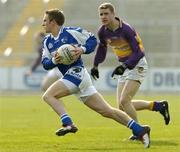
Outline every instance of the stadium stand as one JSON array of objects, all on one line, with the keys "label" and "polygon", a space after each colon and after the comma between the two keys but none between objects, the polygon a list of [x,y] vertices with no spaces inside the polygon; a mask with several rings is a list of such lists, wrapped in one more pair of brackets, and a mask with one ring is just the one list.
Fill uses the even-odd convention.
[{"label": "stadium stand", "polygon": [[[14,59],[18,65],[22,65],[26,64],[25,59],[28,61],[28,59],[33,57],[32,52],[33,48],[32,41],[33,33],[41,29],[40,23],[41,25],[42,12],[47,8],[55,7],[62,8],[67,16],[66,21],[66,25],[80,26],[89,30],[96,33],[98,28],[100,24],[97,12],[97,8],[100,3],[105,2],[105,0],[91,0],[91,3],[81,0],[50,0],[46,7],[42,0],[30,0],[22,1],[22,5],[18,0],[11,1],[7,1],[6,8],[5,8],[0,5],[0,10],[1,14],[8,14],[8,25],[5,31],[3,27],[3,32],[0,33],[0,57],[1,55],[0,64],[8,62],[7,58],[2,58],[5,49],[9,46],[13,47],[12,60]],[[180,38],[180,22],[176,19],[180,17],[180,0],[145,0],[147,1],[142,0],[108,0],[116,6],[116,11],[118,16],[122,17],[126,22],[126,20],[137,29],[142,37],[146,51],[146,55],[150,60],[150,66],[179,66],[180,64],[179,55],[178,51],[180,48],[180,44],[178,43]],[[26,35],[23,38],[19,36],[19,32],[25,24],[29,24],[30,28]],[[113,62],[112,59],[114,54],[110,53],[108,56],[110,62],[105,64],[112,66]],[[20,64],[16,60],[20,58],[23,54],[24,61]],[[36,20],[32,23],[28,23],[28,19],[32,17]],[[86,60],[85,55],[84,57],[88,64],[93,64],[91,59]],[[170,62],[164,59],[168,56],[172,60]],[[4,26],[5,23],[0,25],[0,26]],[[19,57],[13,57],[14,55]],[[4,23],[6,20],[4,18]]]},{"label": "stadium stand", "polygon": [[[34,33],[38,31],[42,30],[41,23],[42,16],[45,9],[56,7],[63,7],[63,1],[53,0],[49,1],[49,3],[45,4],[41,1],[33,0],[29,0],[27,4],[20,7],[25,7],[20,11],[22,12],[16,12],[20,15],[18,19],[14,21],[13,25],[9,28],[6,30],[8,30],[5,36],[1,41],[0,46],[0,55],[3,55],[4,51],[7,47],[11,47],[13,49],[12,54],[13,57],[7,59],[7,58],[2,59],[0,63],[2,66],[3,62],[6,65],[11,65],[11,64],[16,66],[23,65],[25,61],[21,57],[22,55],[27,56],[31,55],[33,49],[32,40]],[[30,27],[29,28],[29,29],[25,35],[21,36],[20,32],[24,26]],[[13,19],[13,14],[11,14],[12,16],[11,18]],[[18,2],[17,0],[16,3]],[[10,4],[13,5],[15,4]]]},{"label": "stadium stand", "polygon": [[[0,40],[2,40],[6,34],[8,30],[19,17],[20,15],[20,13],[24,7],[28,4],[28,0],[26,1],[21,1],[21,3],[17,3],[17,1],[7,1],[7,2],[3,4],[4,3],[0,3],[0,12],[1,16],[0,25],[0,29],[2,29],[4,30],[1,30],[0,35]],[[15,6],[17,7],[14,7]]]}]

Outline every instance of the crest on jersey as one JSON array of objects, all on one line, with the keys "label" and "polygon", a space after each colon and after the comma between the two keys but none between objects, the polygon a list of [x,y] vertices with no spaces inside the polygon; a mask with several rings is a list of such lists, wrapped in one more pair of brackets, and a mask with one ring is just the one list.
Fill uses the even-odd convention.
[{"label": "crest on jersey", "polygon": [[48,46],[49,49],[53,48],[53,44],[51,43],[49,43]]},{"label": "crest on jersey", "polygon": [[67,43],[68,39],[67,37],[63,37],[61,40],[62,43]]}]

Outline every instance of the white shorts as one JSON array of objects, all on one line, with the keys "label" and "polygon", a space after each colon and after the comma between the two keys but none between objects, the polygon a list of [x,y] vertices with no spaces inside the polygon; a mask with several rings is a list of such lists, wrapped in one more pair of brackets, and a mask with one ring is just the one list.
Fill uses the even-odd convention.
[{"label": "white shorts", "polygon": [[50,77],[48,78],[56,76],[60,78],[63,76],[62,74],[56,66],[55,68],[54,68],[49,71],[48,70],[47,77]]},{"label": "white shorts", "polygon": [[89,74],[85,68],[81,67],[73,67],[69,69],[61,79],[62,82],[68,87],[72,94],[74,94],[82,101],[84,101],[85,98],[94,94],[98,92],[97,91],[96,89],[93,85]]},{"label": "white shorts", "polygon": [[135,68],[131,70],[127,69],[125,70],[124,74],[118,77],[118,83],[123,83],[127,80],[135,80],[140,82],[141,84],[143,80],[144,80],[148,70],[148,67],[147,62],[145,57],[143,57],[138,63],[135,67]]}]

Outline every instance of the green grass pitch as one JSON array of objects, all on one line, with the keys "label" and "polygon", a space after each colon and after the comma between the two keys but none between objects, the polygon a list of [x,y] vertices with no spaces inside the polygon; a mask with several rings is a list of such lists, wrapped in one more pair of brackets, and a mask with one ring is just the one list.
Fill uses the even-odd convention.
[{"label": "green grass pitch", "polygon": [[[168,99],[170,104],[171,122],[168,126],[165,125],[163,119],[159,113],[148,111],[138,111],[139,121],[143,124],[149,124],[152,130],[151,135],[151,149],[145,150],[142,144],[138,142],[129,142],[127,139],[131,133],[130,130],[114,121],[100,116],[100,115],[89,109],[81,103],[73,96],[64,98],[64,103],[68,112],[73,119],[75,124],[78,126],[79,130],[76,134],[68,134],[63,137],[56,137],[55,132],[60,126],[59,120],[57,116],[47,104],[43,102],[40,95],[38,96],[0,96],[0,152],[142,152],[146,151],[151,152],[175,152],[180,151],[180,118],[179,113],[180,103],[179,96],[169,95],[155,96],[150,95],[142,96],[137,96],[137,98],[143,98],[148,100],[159,99],[163,98]],[[111,105],[116,106],[115,96],[110,95],[106,95],[105,98]]]}]

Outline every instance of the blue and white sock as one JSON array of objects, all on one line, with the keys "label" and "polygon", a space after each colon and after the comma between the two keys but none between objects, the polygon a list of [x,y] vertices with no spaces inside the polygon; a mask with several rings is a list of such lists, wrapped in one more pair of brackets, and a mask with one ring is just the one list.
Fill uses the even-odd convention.
[{"label": "blue and white sock", "polygon": [[71,119],[67,113],[66,113],[62,115],[61,116],[60,118],[63,125],[64,126],[72,125],[73,123]]},{"label": "blue and white sock", "polygon": [[141,135],[139,134],[143,131],[143,127],[133,120],[130,120],[127,125],[127,127],[131,129],[134,135],[136,136]]}]

